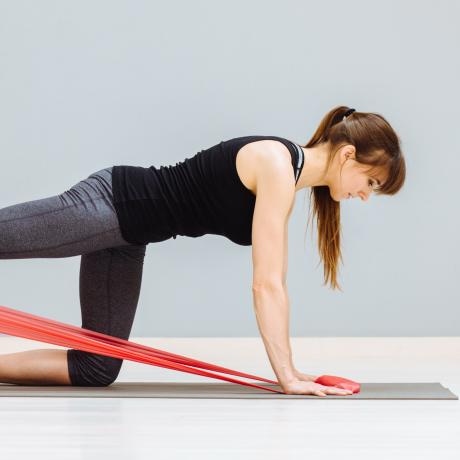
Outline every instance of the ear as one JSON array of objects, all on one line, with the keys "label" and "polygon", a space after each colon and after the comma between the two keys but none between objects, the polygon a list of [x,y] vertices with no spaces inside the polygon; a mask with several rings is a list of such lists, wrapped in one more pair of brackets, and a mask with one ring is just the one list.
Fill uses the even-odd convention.
[{"label": "ear", "polygon": [[356,160],[356,158],[355,154],[356,150],[354,146],[350,144],[345,146],[341,149],[341,157],[342,161],[352,160]]}]

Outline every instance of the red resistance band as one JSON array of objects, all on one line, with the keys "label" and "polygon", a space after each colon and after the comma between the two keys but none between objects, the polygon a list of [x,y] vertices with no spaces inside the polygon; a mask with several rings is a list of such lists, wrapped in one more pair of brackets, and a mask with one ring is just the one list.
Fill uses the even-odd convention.
[{"label": "red resistance band", "polygon": [[[103,355],[180,371],[235,383],[277,393],[284,394],[282,391],[209,372],[196,369],[201,368],[269,383],[279,385],[277,381],[271,380],[237,371],[139,344],[108,335],[12,309],[4,306],[0,306],[0,333],[16,336]],[[340,377],[323,375],[317,378],[315,382],[323,385],[352,390],[355,393],[360,391],[360,384]]]}]

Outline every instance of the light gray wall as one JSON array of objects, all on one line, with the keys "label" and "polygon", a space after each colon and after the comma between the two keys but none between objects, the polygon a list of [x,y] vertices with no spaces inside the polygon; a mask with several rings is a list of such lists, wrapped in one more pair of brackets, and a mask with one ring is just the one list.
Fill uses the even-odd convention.
[{"label": "light gray wall", "polygon": [[[301,143],[307,142],[325,112],[339,104],[383,114],[398,131],[407,161],[407,186],[395,197],[373,197],[366,203],[356,200],[342,203],[344,264],[339,281],[345,293],[334,292],[322,286],[322,266],[310,228],[304,240],[308,205],[308,191],[299,191],[290,224],[288,285],[291,303],[291,336],[451,336],[460,334],[458,176],[460,157],[458,137],[459,115],[459,3],[455,1],[332,1],[328,2],[296,1],[100,1],[1,0],[0,5],[0,207],[59,194],[98,169],[117,164],[148,166],[173,164],[225,139],[250,134],[280,135]],[[251,287],[251,248],[239,246],[220,236],[208,235],[196,239],[183,237],[148,246],[140,301],[132,336],[258,336],[253,310]],[[80,326],[78,290],[79,256],[65,259],[3,260],[0,264],[0,304]]]}]

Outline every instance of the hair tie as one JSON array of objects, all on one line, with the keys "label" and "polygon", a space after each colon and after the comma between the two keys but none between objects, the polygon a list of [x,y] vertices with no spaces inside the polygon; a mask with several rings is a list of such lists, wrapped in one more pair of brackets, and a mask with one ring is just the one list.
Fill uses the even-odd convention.
[{"label": "hair tie", "polygon": [[347,110],[343,116],[343,122],[347,116],[356,111],[354,110],[356,109],[352,108],[348,110]]}]

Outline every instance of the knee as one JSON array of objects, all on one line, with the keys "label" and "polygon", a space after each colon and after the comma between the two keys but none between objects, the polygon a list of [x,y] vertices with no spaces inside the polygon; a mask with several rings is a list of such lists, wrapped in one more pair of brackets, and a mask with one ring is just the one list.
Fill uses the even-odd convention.
[{"label": "knee", "polygon": [[72,386],[110,386],[116,379],[120,371],[123,360],[93,353],[86,352],[79,350],[69,349],[67,353],[68,367],[70,381]]},{"label": "knee", "polygon": [[143,265],[146,252],[146,245],[140,245],[131,244],[109,248],[107,250],[113,254],[117,255],[120,258],[129,262],[132,262]]}]

